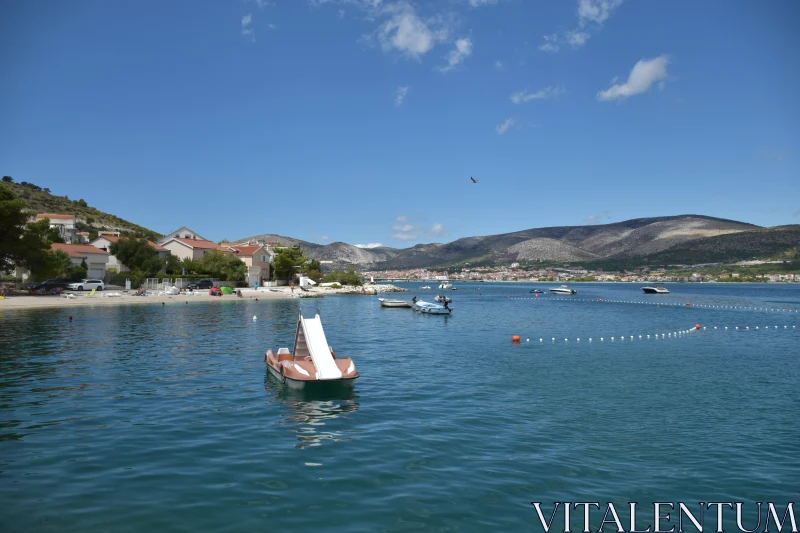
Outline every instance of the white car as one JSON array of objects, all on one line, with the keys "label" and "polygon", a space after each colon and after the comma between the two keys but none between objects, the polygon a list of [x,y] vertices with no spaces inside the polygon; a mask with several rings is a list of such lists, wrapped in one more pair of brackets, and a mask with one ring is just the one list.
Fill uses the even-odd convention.
[{"label": "white car", "polygon": [[96,289],[98,291],[104,290],[104,283],[102,280],[92,279],[85,279],[81,281],[69,284],[67,289],[80,291]]}]

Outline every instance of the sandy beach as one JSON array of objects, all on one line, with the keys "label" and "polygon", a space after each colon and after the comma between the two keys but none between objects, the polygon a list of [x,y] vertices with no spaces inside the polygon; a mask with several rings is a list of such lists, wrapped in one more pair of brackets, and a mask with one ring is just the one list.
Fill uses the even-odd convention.
[{"label": "sandy beach", "polygon": [[74,293],[74,298],[59,296],[35,296],[23,295],[9,296],[0,301],[0,312],[6,310],[63,307],[88,307],[126,305],[171,305],[192,302],[241,301],[319,297],[341,294],[373,295],[382,293],[404,291],[392,285],[364,286],[363,294],[360,287],[324,288],[315,288],[304,291],[295,286],[294,291],[289,287],[265,288],[254,289],[250,288],[239,289],[242,293],[242,299],[235,295],[212,296],[206,291],[195,292],[191,294],[134,296],[134,291],[127,292],[110,290],[98,292],[93,296],[89,296],[85,293]]}]

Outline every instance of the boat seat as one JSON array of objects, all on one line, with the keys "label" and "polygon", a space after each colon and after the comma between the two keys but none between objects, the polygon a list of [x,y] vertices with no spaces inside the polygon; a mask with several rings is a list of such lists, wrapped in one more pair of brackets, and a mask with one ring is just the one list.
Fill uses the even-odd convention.
[{"label": "boat seat", "polygon": [[290,354],[289,349],[287,348],[279,348],[277,353],[280,355],[281,354]]},{"label": "boat seat", "polygon": [[288,348],[279,348],[277,354],[277,360],[280,361],[288,360],[292,360],[292,356]]}]

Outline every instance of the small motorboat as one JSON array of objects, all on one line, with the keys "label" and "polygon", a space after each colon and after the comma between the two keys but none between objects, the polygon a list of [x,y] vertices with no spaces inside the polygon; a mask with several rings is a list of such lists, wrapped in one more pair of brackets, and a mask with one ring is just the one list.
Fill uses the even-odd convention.
[{"label": "small motorboat", "polygon": [[528,292],[531,293],[540,294],[544,294],[544,291],[534,288],[536,289],[532,289]]},{"label": "small motorboat", "polygon": [[433,299],[438,303],[448,303],[448,304],[452,302],[452,299],[443,295],[438,295]]},{"label": "small motorboat", "polygon": [[421,301],[416,301],[414,305],[413,309],[423,314],[438,314],[447,315],[451,314],[452,310],[448,306],[447,302],[443,305]]},{"label": "small motorboat", "polygon": [[670,291],[664,287],[657,286],[651,287],[652,286],[648,286],[646,287],[642,287],[643,292],[647,294],[668,294]]},{"label": "small motorboat", "polygon": [[452,288],[452,284],[451,283],[447,281],[443,281],[439,286],[438,288],[444,290],[450,289]]},{"label": "small motorboat", "polygon": [[312,319],[304,319],[301,313],[298,320],[293,351],[291,352],[286,348],[280,348],[275,354],[270,348],[265,355],[265,362],[271,374],[290,388],[301,389],[323,383],[333,383],[351,387],[359,376],[352,360],[346,357],[337,357],[327,342],[319,314]]},{"label": "small motorboat", "polygon": [[550,292],[556,294],[570,294],[572,295],[577,294],[577,290],[572,289],[565,285],[561,285],[560,287],[556,288],[552,288],[551,287]]},{"label": "small motorboat", "polygon": [[429,286],[425,285],[420,287],[420,290],[429,290],[432,288]]},{"label": "small motorboat", "polygon": [[381,307],[392,308],[412,308],[412,303],[408,301],[404,300],[388,299],[383,298],[379,298],[379,300]]}]

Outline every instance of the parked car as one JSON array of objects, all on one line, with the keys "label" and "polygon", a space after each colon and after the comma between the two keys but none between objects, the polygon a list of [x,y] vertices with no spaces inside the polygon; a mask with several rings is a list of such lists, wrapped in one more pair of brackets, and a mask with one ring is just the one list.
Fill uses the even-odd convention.
[{"label": "parked car", "polygon": [[30,284],[25,287],[25,290],[38,292],[42,291],[45,292],[49,292],[56,289],[60,289],[62,290],[67,288],[69,283],[67,280],[55,279],[50,279],[43,282]]},{"label": "parked car", "polygon": [[96,289],[98,291],[104,290],[104,283],[102,280],[94,279],[85,279],[79,282],[70,283],[67,288],[71,290],[75,290],[79,291]]},{"label": "parked car", "polygon": [[215,285],[211,279],[202,279],[196,281],[190,282],[187,286],[188,289],[210,289]]}]

